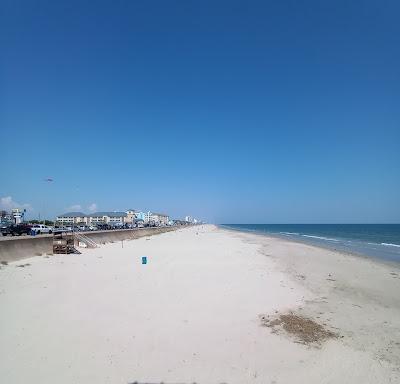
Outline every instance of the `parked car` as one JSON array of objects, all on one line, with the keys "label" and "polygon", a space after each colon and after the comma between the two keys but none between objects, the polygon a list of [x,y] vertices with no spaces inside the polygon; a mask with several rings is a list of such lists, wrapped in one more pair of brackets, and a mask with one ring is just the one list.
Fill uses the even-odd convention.
[{"label": "parked car", "polygon": [[25,234],[27,235],[30,234],[31,229],[31,225],[25,223],[21,223],[19,224],[12,224],[3,228],[2,229],[2,234],[3,236],[7,236],[9,234],[13,236]]},{"label": "parked car", "polygon": [[93,231],[94,231],[98,230],[97,226],[93,225],[89,225],[88,228],[88,230]]},{"label": "parked car", "polygon": [[61,227],[54,227],[53,230],[54,234],[56,232],[66,232],[68,231],[67,227],[63,226],[59,226]]},{"label": "parked car", "polygon": [[35,233],[36,235],[39,234],[46,234],[46,233],[50,234],[53,232],[53,228],[42,224],[36,224],[31,227],[31,231]]},{"label": "parked car", "polygon": [[145,225],[144,220],[140,219],[136,219],[135,221],[134,219],[133,225],[134,229],[135,227],[138,228],[143,228]]},{"label": "parked car", "polygon": [[122,229],[124,228],[124,224],[120,222],[113,222],[115,223],[110,223],[112,229]]},{"label": "parked car", "polygon": [[8,231],[8,227],[12,224],[8,222],[2,222],[4,221],[0,222],[0,231],[4,236],[4,233]]},{"label": "parked car", "polygon": [[7,236],[9,233],[9,227],[11,227],[3,224],[0,228],[1,235],[3,236]]}]

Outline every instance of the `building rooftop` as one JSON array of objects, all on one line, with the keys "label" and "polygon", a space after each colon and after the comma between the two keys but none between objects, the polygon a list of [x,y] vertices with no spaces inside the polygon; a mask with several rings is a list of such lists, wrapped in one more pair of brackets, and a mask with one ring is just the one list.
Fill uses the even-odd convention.
[{"label": "building rooftop", "polygon": [[86,217],[87,215],[81,212],[69,212],[56,216],[59,217]]},{"label": "building rooftop", "polygon": [[127,216],[126,212],[95,212],[88,215],[86,216],[91,217],[107,216],[112,217],[125,217]]}]

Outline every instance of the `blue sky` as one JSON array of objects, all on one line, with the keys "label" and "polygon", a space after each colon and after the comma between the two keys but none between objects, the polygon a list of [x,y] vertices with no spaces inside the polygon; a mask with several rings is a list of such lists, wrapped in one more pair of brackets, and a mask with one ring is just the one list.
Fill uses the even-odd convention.
[{"label": "blue sky", "polygon": [[[2,207],[27,205],[33,218],[43,211],[49,217],[71,208],[113,210],[131,208],[169,212],[174,218],[189,214],[208,221],[221,223],[400,222],[400,24],[398,20],[400,5],[397,1],[274,1],[55,1],[3,1],[0,27],[2,51],[0,89],[1,164],[0,193]],[[55,178],[52,183],[44,182],[47,177]]]}]

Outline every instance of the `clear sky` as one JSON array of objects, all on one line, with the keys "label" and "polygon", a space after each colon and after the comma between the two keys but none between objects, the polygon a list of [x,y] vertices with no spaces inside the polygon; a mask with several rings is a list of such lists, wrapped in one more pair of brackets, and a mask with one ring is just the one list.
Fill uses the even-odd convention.
[{"label": "clear sky", "polygon": [[[175,218],[189,214],[207,221],[221,223],[400,222],[400,1],[216,1],[70,1],[41,1],[5,0],[1,6],[0,118],[1,140],[0,199],[1,207],[28,206],[31,219],[44,211],[49,216],[69,210],[123,210],[129,208],[168,212]],[[52,176],[53,182],[43,181]]]}]

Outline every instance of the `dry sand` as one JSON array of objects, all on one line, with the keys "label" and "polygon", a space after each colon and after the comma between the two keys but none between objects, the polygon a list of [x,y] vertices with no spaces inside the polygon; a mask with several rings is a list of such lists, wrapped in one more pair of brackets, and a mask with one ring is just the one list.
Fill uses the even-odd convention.
[{"label": "dry sand", "polygon": [[[0,377],[2,383],[69,383],[187,383],[391,383],[400,382],[400,271],[398,267],[293,242],[224,230],[209,225],[188,228],[151,237],[105,245],[97,249],[87,249],[80,255],[36,257],[0,267]],[[306,344],[295,334],[288,333],[276,319],[291,312],[298,318],[316,321],[328,334],[335,333],[336,337]],[[148,265],[141,265],[141,256],[148,256]],[[271,320],[274,326],[265,327],[263,319]]]}]

